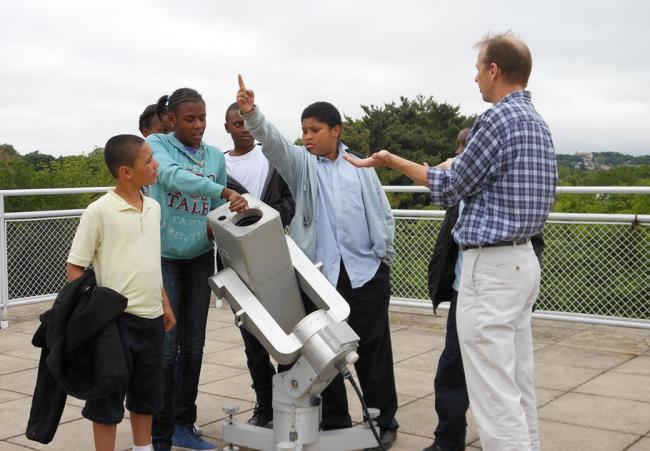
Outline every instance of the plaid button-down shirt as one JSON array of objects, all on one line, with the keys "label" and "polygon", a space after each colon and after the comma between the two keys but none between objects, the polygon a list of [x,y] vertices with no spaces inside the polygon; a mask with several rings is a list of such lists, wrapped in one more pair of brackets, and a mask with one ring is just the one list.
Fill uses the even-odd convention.
[{"label": "plaid button-down shirt", "polygon": [[557,171],[555,155],[551,134],[547,125],[531,104],[529,91],[517,91],[507,95],[499,102],[479,116],[470,133],[464,153],[457,157],[449,170],[430,168],[428,172],[428,182],[434,204],[450,206],[457,204],[461,199],[465,202],[464,210],[453,230],[453,237],[459,245],[482,245],[528,237],[539,233],[543,227],[554,199],[557,180]]}]

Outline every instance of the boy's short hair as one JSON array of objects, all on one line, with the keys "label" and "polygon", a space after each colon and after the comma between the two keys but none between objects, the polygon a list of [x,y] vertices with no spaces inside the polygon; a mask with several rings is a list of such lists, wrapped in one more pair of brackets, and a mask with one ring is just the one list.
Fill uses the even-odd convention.
[{"label": "boy's short hair", "polygon": [[240,109],[238,104],[237,102],[233,102],[227,109],[225,115],[225,122],[227,125],[229,117],[229,116],[232,111],[237,111],[239,114]]},{"label": "boy's short hair", "polygon": [[319,121],[325,123],[332,128],[338,125],[341,126],[342,124],[341,116],[337,108],[329,102],[320,101],[311,104],[304,109],[301,116],[301,121],[307,118],[313,117]]},{"label": "boy's short hair", "polygon": [[157,109],[157,104],[152,104],[147,106],[140,116],[139,119],[139,129],[143,134],[145,128],[150,128],[152,119],[154,115],[158,116],[160,120]]},{"label": "boy's short hair", "polygon": [[136,159],[141,150],[145,140],[138,136],[129,134],[115,135],[107,141],[104,150],[104,156],[106,164],[112,176],[117,180],[120,166],[126,166],[133,167]]}]

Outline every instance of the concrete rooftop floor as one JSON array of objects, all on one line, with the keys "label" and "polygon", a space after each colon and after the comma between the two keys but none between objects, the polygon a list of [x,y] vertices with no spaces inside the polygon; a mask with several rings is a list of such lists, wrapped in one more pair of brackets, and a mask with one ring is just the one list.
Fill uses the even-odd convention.
[{"label": "concrete rooftop floor", "polygon": [[[630,451],[650,451],[650,331],[644,330],[541,320],[534,320],[537,393],[543,450]],[[40,351],[31,345],[30,339],[38,324],[38,316],[48,305],[36,305],[10,308],[10,329],[0,331],[0,451],[16,451],[30,449],[63,450],[85,450],[93,448],[90,423],[81,417],[82,401],[69,398],[55,439],[47,446],[25,439],[24,432],[29,412]],[[427,309],[396,308],[391,309],[391,324],[399,406],[397,416],[400,426],[397,442],[392,449],[396,451],[418,451],[432,443],[432,432],[437,420],[434,408],[433,379],[438,358],[444,344],[445,310],[437,318]],[[198,422],[206,436],[221,446],[223,407],[228,404],[237,404],[242,408],[238,417],[243,422],[250,416],[255,399],[246,365],[241,337],[233,322],[230,308],[210,308],[205,354],[198,399],[199,413]],[[118,428],[117,450],[131,449],[130,429],[127,417]],[[469,412],[468,450],[481,449],[472,416]],[[350,388],[349,397],[353,418],[359,420],[361,416],[359,403]]]}]

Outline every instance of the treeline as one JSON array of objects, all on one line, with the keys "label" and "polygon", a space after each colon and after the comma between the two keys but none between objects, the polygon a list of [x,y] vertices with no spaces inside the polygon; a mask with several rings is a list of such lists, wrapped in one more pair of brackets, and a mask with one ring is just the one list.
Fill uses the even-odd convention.
[{"label": "treeline", "polygon": [[[0,148],[0,189],[32,189],[107,186],[113,185],[114,181],[104,164],[103,148],[97,148],[87,154],[70,156],[54,157],[37,151],[21,156],[10,144],[2,144]],[[72,209],[84,208],[93,200],[97,198],[97,194],[81,194],[79,195],[59,195],[6,197],[5,202],[5,212]]]},{"label": "treeline", "polygon": [[[419,95],[412,99],[401,97],[398,102],[387,103],[380,106],[362,105],[363,114],[361,118],[345,117],[341,139],[354,151],[364,154],[384,148],[411,160],[434,165],[452,156],[456,146],[456,137],[462,128],[471,126],[476,117],[460,115],[459,107],[436,101],[432,98]],[[107,186],[114,183],[104,164],[103,149],[97,148],[84,155],[55,157],[36,151],[22,156],[9,144],[0,145],[0,189]],[[581,157],[570,155],[558,155],[560,185],[577,186],[611,185],[632,186],[650,186],[650,156],[634,157],[613,152],[593,153],[593,160],[612,167],[608,170],[600,169],[589,170],[577,169],[575,164]],[[553,211],[650,214],[650,196],[630,195],[559,195]],[[27,211],[84,208],[97,194],[73,196],[36,196],[5,199],[5,211]],[[393,208],[408,209],[432,208],[427,194],[390,193],[389,198]],[[411,185],[410,180],[394,171],[380,169],[378,173],[383,185]]]},{"label": "treeline", "polygon": [[[616,152],[594,152],[591,154],[593,157],[593,164],[600,166],[607,166],[611,167],[623,165],[633,166],[634,165],[650,165],[650,155],[633,156]],[[572,167],[584,167],[584,156],[576,154],[558,154],[557,159],[558,165]]]},{"label": "treeline", "polygon": [[[460,115],[459,107],[437,102],[431,97],[420,96],[412,100],[402,96],[399,102],[393,102],[378,106],[361,106],[364,113],[361,119],[345,118],[341,140],[354,150],[363,154],[383,149],[387,149],[394,153],[410,160],[435,165],[452,156],[457,146],[456,141],[459,131],[473,124],[475,117]],[[401,209],[413,209],[432,208],[428,194],[388,193],[391,207]],[[394,171],[382,168],[377,171],[383,185],[412,185],[408,178]]]},{"label": "treeline", "polygon": [[[560,212],[595,213],[646,214],[650,214],[650,195],[632,195],[598,194],[594,195],[576,194],[562,194],[557,196],[553,210]],[[617,166],[607,170],[603,169],[587,170],[577,169],[558,165],[559,184],[563,186],[650,186],[650,164],[641,164],[634,166]]]}]

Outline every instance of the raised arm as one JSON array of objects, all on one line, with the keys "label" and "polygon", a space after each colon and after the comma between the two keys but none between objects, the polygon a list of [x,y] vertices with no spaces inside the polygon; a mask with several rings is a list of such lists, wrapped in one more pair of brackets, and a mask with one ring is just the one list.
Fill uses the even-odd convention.
[{"label": "raised arm", "polygon": [[262,143],[262,150],[265,156],[277,170],[288,185],[294,187],[303,160],[308,157],[307,151],[294,145],[282,135],[272,123],[266,120],[264,116],[254,104],[254,92],[245,86],[242,77],[238,74],[239,88],[237,95],[237,102],[244,119],[246,127],[256,139]]}]

